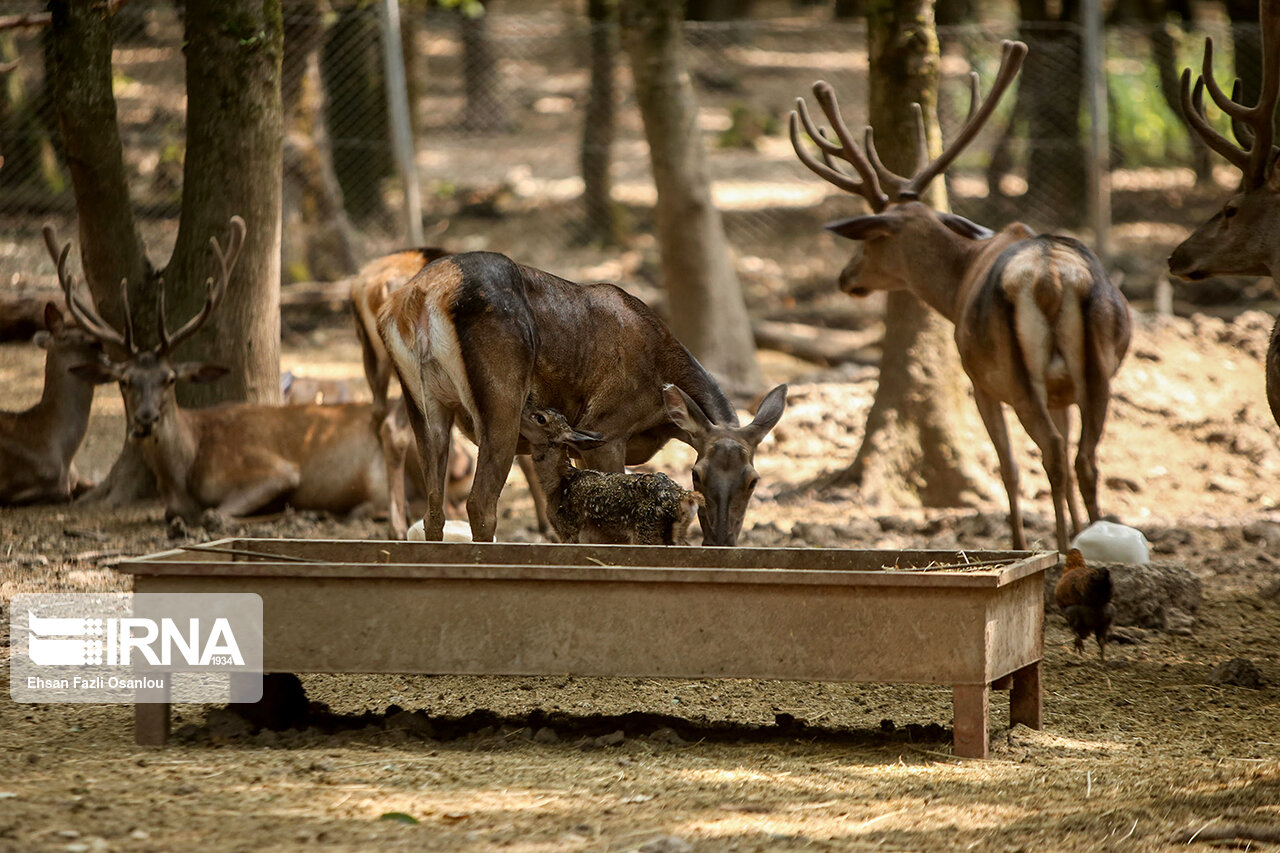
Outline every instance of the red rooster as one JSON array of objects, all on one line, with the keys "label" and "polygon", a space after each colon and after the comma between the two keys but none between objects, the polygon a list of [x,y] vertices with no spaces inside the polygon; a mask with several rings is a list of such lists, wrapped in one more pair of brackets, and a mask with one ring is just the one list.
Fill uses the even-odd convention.
[{"label": "red rooster", "polygon": [[1076,652],[1083,652],[1084,642],[1092,633],[1096,638],[1101,661],[1105,669],[1105,644],[1110,626],[1115,614],[1115,606],[1111,603],[1113,588],[1109,571],[1104,567],[1088,567],[1079,549],[1072,549],[1067,552],[1064,571],[1055,588],[1054,596],[1056,602],[1063,610],[1067,622],[1076,635],[1075,648]]}]

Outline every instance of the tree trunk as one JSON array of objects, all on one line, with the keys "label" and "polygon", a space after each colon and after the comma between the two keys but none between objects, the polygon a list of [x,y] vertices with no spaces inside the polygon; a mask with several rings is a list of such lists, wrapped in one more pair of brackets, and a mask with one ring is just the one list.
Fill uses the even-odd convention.
[{"label": "tree trunk", "polygon": [[327,0],[287,0],[284,5],[284,50],[281,78],[282,101],[286,128],[283,153],[284,196],[282,238],[282,270],[287,281],[331,281],[354,273],[358,267],[353,246],[353,233],[344,208],[341,189],[333,169],[332,154],[324,113],[325,95],[320,70],[319,54],[327,28],[325,17],[329,12]]},{"label": "tree trunk", "polygon": [[1083,93],[1083,48],[1079,26],[1078,2],[1064,0],[1054,14],[1044,0],[1019,0],[1022,22],[1021,34],[1029,49],[1019,85],[1017,108],[1026,107],[1027,131],[1030,144],[1027,168],[1027,200],[1039,210],[1055,212],[1058,216],[1057,225],[1068,227],[1084,223],[1087,210],[1087,155],[1081,125],[1081,109]]},{"label": "tree trunk", "polygon": [[[989,477],[983,474],[969,436],[981,434],[964,390],[969,386],[958,361],[951,324],[907,291],[889,293],[879,386],[867,422],[864,439],[851,466],[831,479],[832,485],[857,485],[870,503],[884,500],[893,505],[955,506],[972,504],[976,498],[994,494]],[[918,101],[924,110],[930,153],[935,156],[942,150],[936,114],[939,59],[932,0],[874,0],[868,11],[870,70],[870,118],[885,165],[901,174],[911,174],[915,161],[915,126],[910,104]],[[947,209],[944,181],[933,181],[926,201],[937,209]]]},{"label": "tree trunk", "polygon": [[282,27],[280,7],[271,0],[188,0],[185,15],[188,109],[181,220],[174,252],[165,273],[171,329],[193,316],[205,302],[205,280],[217,270],[208,241],[215,236],[225,248],[230,216],[241,215],[248,226],[244,247],[221,304],[196,335],[179,350],[178,360],[213,362],[229,368],[231,373],[216,383],[179,386],[181,404],[196,407],[224,401],[279,402],[279,309],[282,129],[281,83]]},{"label": "tree trunk", "polygon": [[611,195],[610,163],[612,145],[615,133],[614,120],[615,111],[614,58],[618,50],[616,0],[588,0],[590,34],[590,84],[583,125],[581,164],[584,187],[583,195],[585,220],[582,234],[584,241],[615,245],[620,241],[618,221]]},{"label": "tree trunk", "polygon": [[[112,85],[112,20],[98,0],[55,0],[51,3],[52,23],[46,49],[46,62],[77,207],[80,252],[84,274],[100,315],[118,328],[123,328],[123,305],[120,294],[120,280],[128,280],[138,339],[145,344],[154,343],[155,274],[144,250],[130,204]],[[136,447],[127,440],[109,475],[85,499],[113,506],[156,495],[155,481]]]},{"label": "tree trunk", "polygon": [[462,130],[479,133],[500,132],[508,127],[508,118],[505,106],[501,98],[496,63],[488,30],[489,12],[493,5],[493,0],[488,0],[482,4],[483,13],[477,14],[465,5],[459,7],[460,32],[463,49],[463,68],[465,99],[464,114],[459,118]]},{"label": "tree trunk", "polygon": [[387,115],[384,63],[381,52],[381,39],[376,9],[358,3],[343,8],[329,32],[321,57],[324,88],[327,93],[326,116],[331,137],[333,166],[340,185],[347,212],[358,222],[363,223],[386,216],[381,187],[383,180],[394,172]]},{"label": "tree trunk", "polygon": [[730,256],[720,213],[712,202],[704,149],[697,122],[697,106],[685,62],[681,0],[622,0],[623,35],[632,68],[636,95],[641,111],[657,193],[656,218],[665,287],[669,296],[673,332],[705,366],[720,378],[742,387],[758,387],[761,379],[744,298]]}]

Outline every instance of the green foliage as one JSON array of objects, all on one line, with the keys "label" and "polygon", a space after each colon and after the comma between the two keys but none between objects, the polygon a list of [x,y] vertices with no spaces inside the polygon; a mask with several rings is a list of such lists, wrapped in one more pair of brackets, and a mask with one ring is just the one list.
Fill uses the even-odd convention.
[{"label": "green foliage", "polygon": [[736,103],[730,106],[730,126],[719,135],[718,144],[720,148],[739,148],[754,149],[760,136],[779,134],[781,125],[778,116],[771,112],[762,111],[744,103]]},{"label": "green foliage", "polygon": [[473,18],[483,17],[486,11],[482,0],[438,0],[440,6],[444,8],[456,9],[468,17]]},{"label": "green foliage", "polygon": [[402,812],[388,812],[382,814],[379,819],[381,820],[390,821],[411,825],[416,825],[421,822],[412,816]]}]

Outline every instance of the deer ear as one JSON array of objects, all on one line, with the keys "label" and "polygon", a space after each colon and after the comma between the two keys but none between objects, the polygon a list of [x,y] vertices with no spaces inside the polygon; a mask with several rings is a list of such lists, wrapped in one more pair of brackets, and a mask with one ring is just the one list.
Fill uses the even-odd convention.
[{"label": "deer ear", "polygon": [[230,372],[229,368],[217,365],[197,363],[183,363],[175,366],[175,372],[179,381],[183,381],[199,383],[209,383],[221,378]]},{"label": "deer ear", "polygon": [[679,427],[691,436],[694,448],[700,450],[702,442],[711,429],[711,423],[696,402],[675,385],[668,384],[663,387],[664,400],[669,418]]},{"label": "deer ear", "polygon": [[897,218],[886,214],[876,214],[860,216],[831,222],[822,226],[827,230],[839,236],[854,240],[865,240],[888,235],[897,231],[901,224]]},{"label": "deer ear", "polygon": [[121,373],[115,364],[105,360],[91,361],[70,366],[69,371],[78,378],[91,384],[104,384],[119,381],[121,377]]},{"label": "deer ear", "polygon": [[751,443],[753,447],[758,445],[777,424],[785,410],[786,402],[787,384],[781,384],[770,391],[763,399],[757,409],[755,418],[750,425],[742,429],[742,437]]},{"label": "deer ear", "polygon": [[937,214],[943,224],[955,233],[972,240],[984,240],[993,236],[994,232],[987,228],[958,215],[943,212]]},{"label": "deer ear", "polygon": [[50,332],[55,332],[64,325],[62,314],[53,302],[47,302],[44,308],[43,317],[45,328]]}]

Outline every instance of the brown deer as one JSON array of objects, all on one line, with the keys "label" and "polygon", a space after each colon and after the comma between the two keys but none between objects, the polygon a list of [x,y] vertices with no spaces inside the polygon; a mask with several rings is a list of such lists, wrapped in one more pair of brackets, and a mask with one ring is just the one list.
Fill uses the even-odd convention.
[{"label": "brown deer", "polygon": [[[43,392],[38,404],[22,412],[0,412],[0,505],[12,505],[69,501],[88,484],[80,480],[72,461],[86,433],[94,394],[94,386],[73,374],[77,367],[97,362],[102,350],[96,338],[64,319],[60,310],[52,303],[47,303],[44,310],[44,330],[36,333],[34,342],[47,351]],[[61,269],[66,264],[66,252],[60,258],[55,254],[54,259]]]},{"label": "brown deer", "polygon": [[[467,510],[475,542],[494,538],[497,499],[515,454],[529,452],[519,430],[524,402],[560,411],[576,429],[601,433],[607,439],[600,447],[580,452],[586,468],[619,473],[626,464],[641,464],[673,437],[688,442],[698,451],[693,487],[704,494],[707,506],[699,513],[705,545],[735,544],[748,500],[758,478],[751,464],[756,447],[784,413],[786,385],[776,387],[765,397],[752,424],[741,427],[733,407],[714,380],[648,306],[611,283],[581,285],[517,263],[499,253],[473,252],[438,259],[389,296],[378,317],[378,328],[410,405],[406,407],[425,471],[428,511],[424,521],[427,540],[440,540],[444,523],[442,497],[449,436],[454,421],[478,446],[477,468]],[[666,383],[679,388],[664,396]]]},{"label": "brown deer", "polygon": [[[67,304],[75,319],[102,343],[127,354],[122,362],[105,358],[72,371],[95,382],[118,382],[124,399],[128,432],[157,478],[168,520],[216,527],[226,519],[282,506],[342,513],[372,512],[384,505],[389,491],[378,434],[379,418],[371,404],[273,406],[249,404],[226,404],[198,410],[179,407],[174,388],[179,381],[209,382],[227,373],[225,368],[207,364],[174,362],[171,352],[198,330],[220,303],[245,237],[245,223],[234,216],[225,253],[215,237],[209,241],[218,263],[218,276],[207,281],[204,307],[174,333],[165,328],[162,286],[157,347],[143,350],[135,342],[126,299],[124,333],[111,326],[77,296],[72,278],[59,273]],[[403,481],[396,501],[396,490],[392,488],[392,515],[404,528]]]},{"label": "brown deer", "polygon": [[[1019,71],[1027,46],[1006,40],[999,71],[989,96],[980,102],[977,75],[971,75],[971,107],[958,137],[935,159],[928,160],[922,114],[916,104],[918,167],[910,178],[891,173],[878,159],[870,126],[864,133],[865,152],[859,149],[842,118],[833,89],[822,81],[812,88],[834,130],[837,142],[815,127],[802,98],[790,116],[791,139],[797,155],[808,168],[837,187],[864,197],[874,213],[826,225],[835,234],[864,242],[840,276],[841,288],[853,296],[881,290],[908,289],[955,324],[955,339],[964,368],[973,385],[977,406],[996,450],[1009,503],[1013,548],[1026,548],[1018,497],[1018,470],[1010,448],[1002,404],[1008,404],[1041,451],[1053,496],[1057,548],[1065,552],[1068,542],[1064,505],[1070,513],[1072,531],[1080,529],[1068,462],[1067,407],[1074,403],[1080,410],[1081,427],[1075,470],[1090,522],[1098,518],[1096,448],[1103,430],[1110,394],[1110,383],[1127,349],[1131,330],[1127,303],[1107,277],[1097,257],[1079,242],[1066,237],[1035,234],[1018,222],[996,233],[957,215],[932,209],[920,200],[930,182],[940,176],[977,134]],[[817,146],[822,160],[816,159],[798,137],[801,124]],[[837,157],[851,164],[857,177],[835,166]]]},{"label": "brown deer", "polygon": [[[435,246],[402,251],[373,260],[361,268],[350,288],[350,304],[361,349],[365,375],[373,395],[375,408],[387,414],[380,431],[387,463],[389,483],[404,475],[406,460],[411,464],[410,481],[414,481],[417,468],[416,455],[410,452],[413,439],[402,398],[389,404],[388,397],[392,368],[391,361],[377,330],[377,314],[392,291],[408,281],[427,264],[451,253]],[[452,517],[460,517],[473,480],[474,462],[470,455],[451,438],[447,469],[446,514]],[[537,482],[533,466],[528,456],[521,455],[516,457],[533,499],[539,532],[546,537],[551,531],[544,494]]]},{"label": "brown deer", "polygon": [[[1181,79],[1181,107],[1186,120],[1207,145],[1239,169],[1243,175],[1237,191],[1227,199],[1221,210],[1202,224],[1174,250],[1168,261],[1171,274],[1194,282],[1215,275],[1277,276],[1280,272],[1280,177],[1275,166],[1280,150],[1273,143],[1273,122],[1280,91],[1280,8],[1274,0],[1263,0],[1260,5],[1263,69],[1259,100],[1252,108],[1241,103],[1239,80],[1228,98],[1213,76],[1213,40],[1207,37],[1201,74],[1191,86],[1191,69],[1184,69]],[[1280,425],[1280,320],[1273,329],[1266,361],[1266,392],[1273,416]],[[1238,146],[1212,127],[1206,117],[1202,94],[1206,88],[1217,107],[1229,116]]]}]

